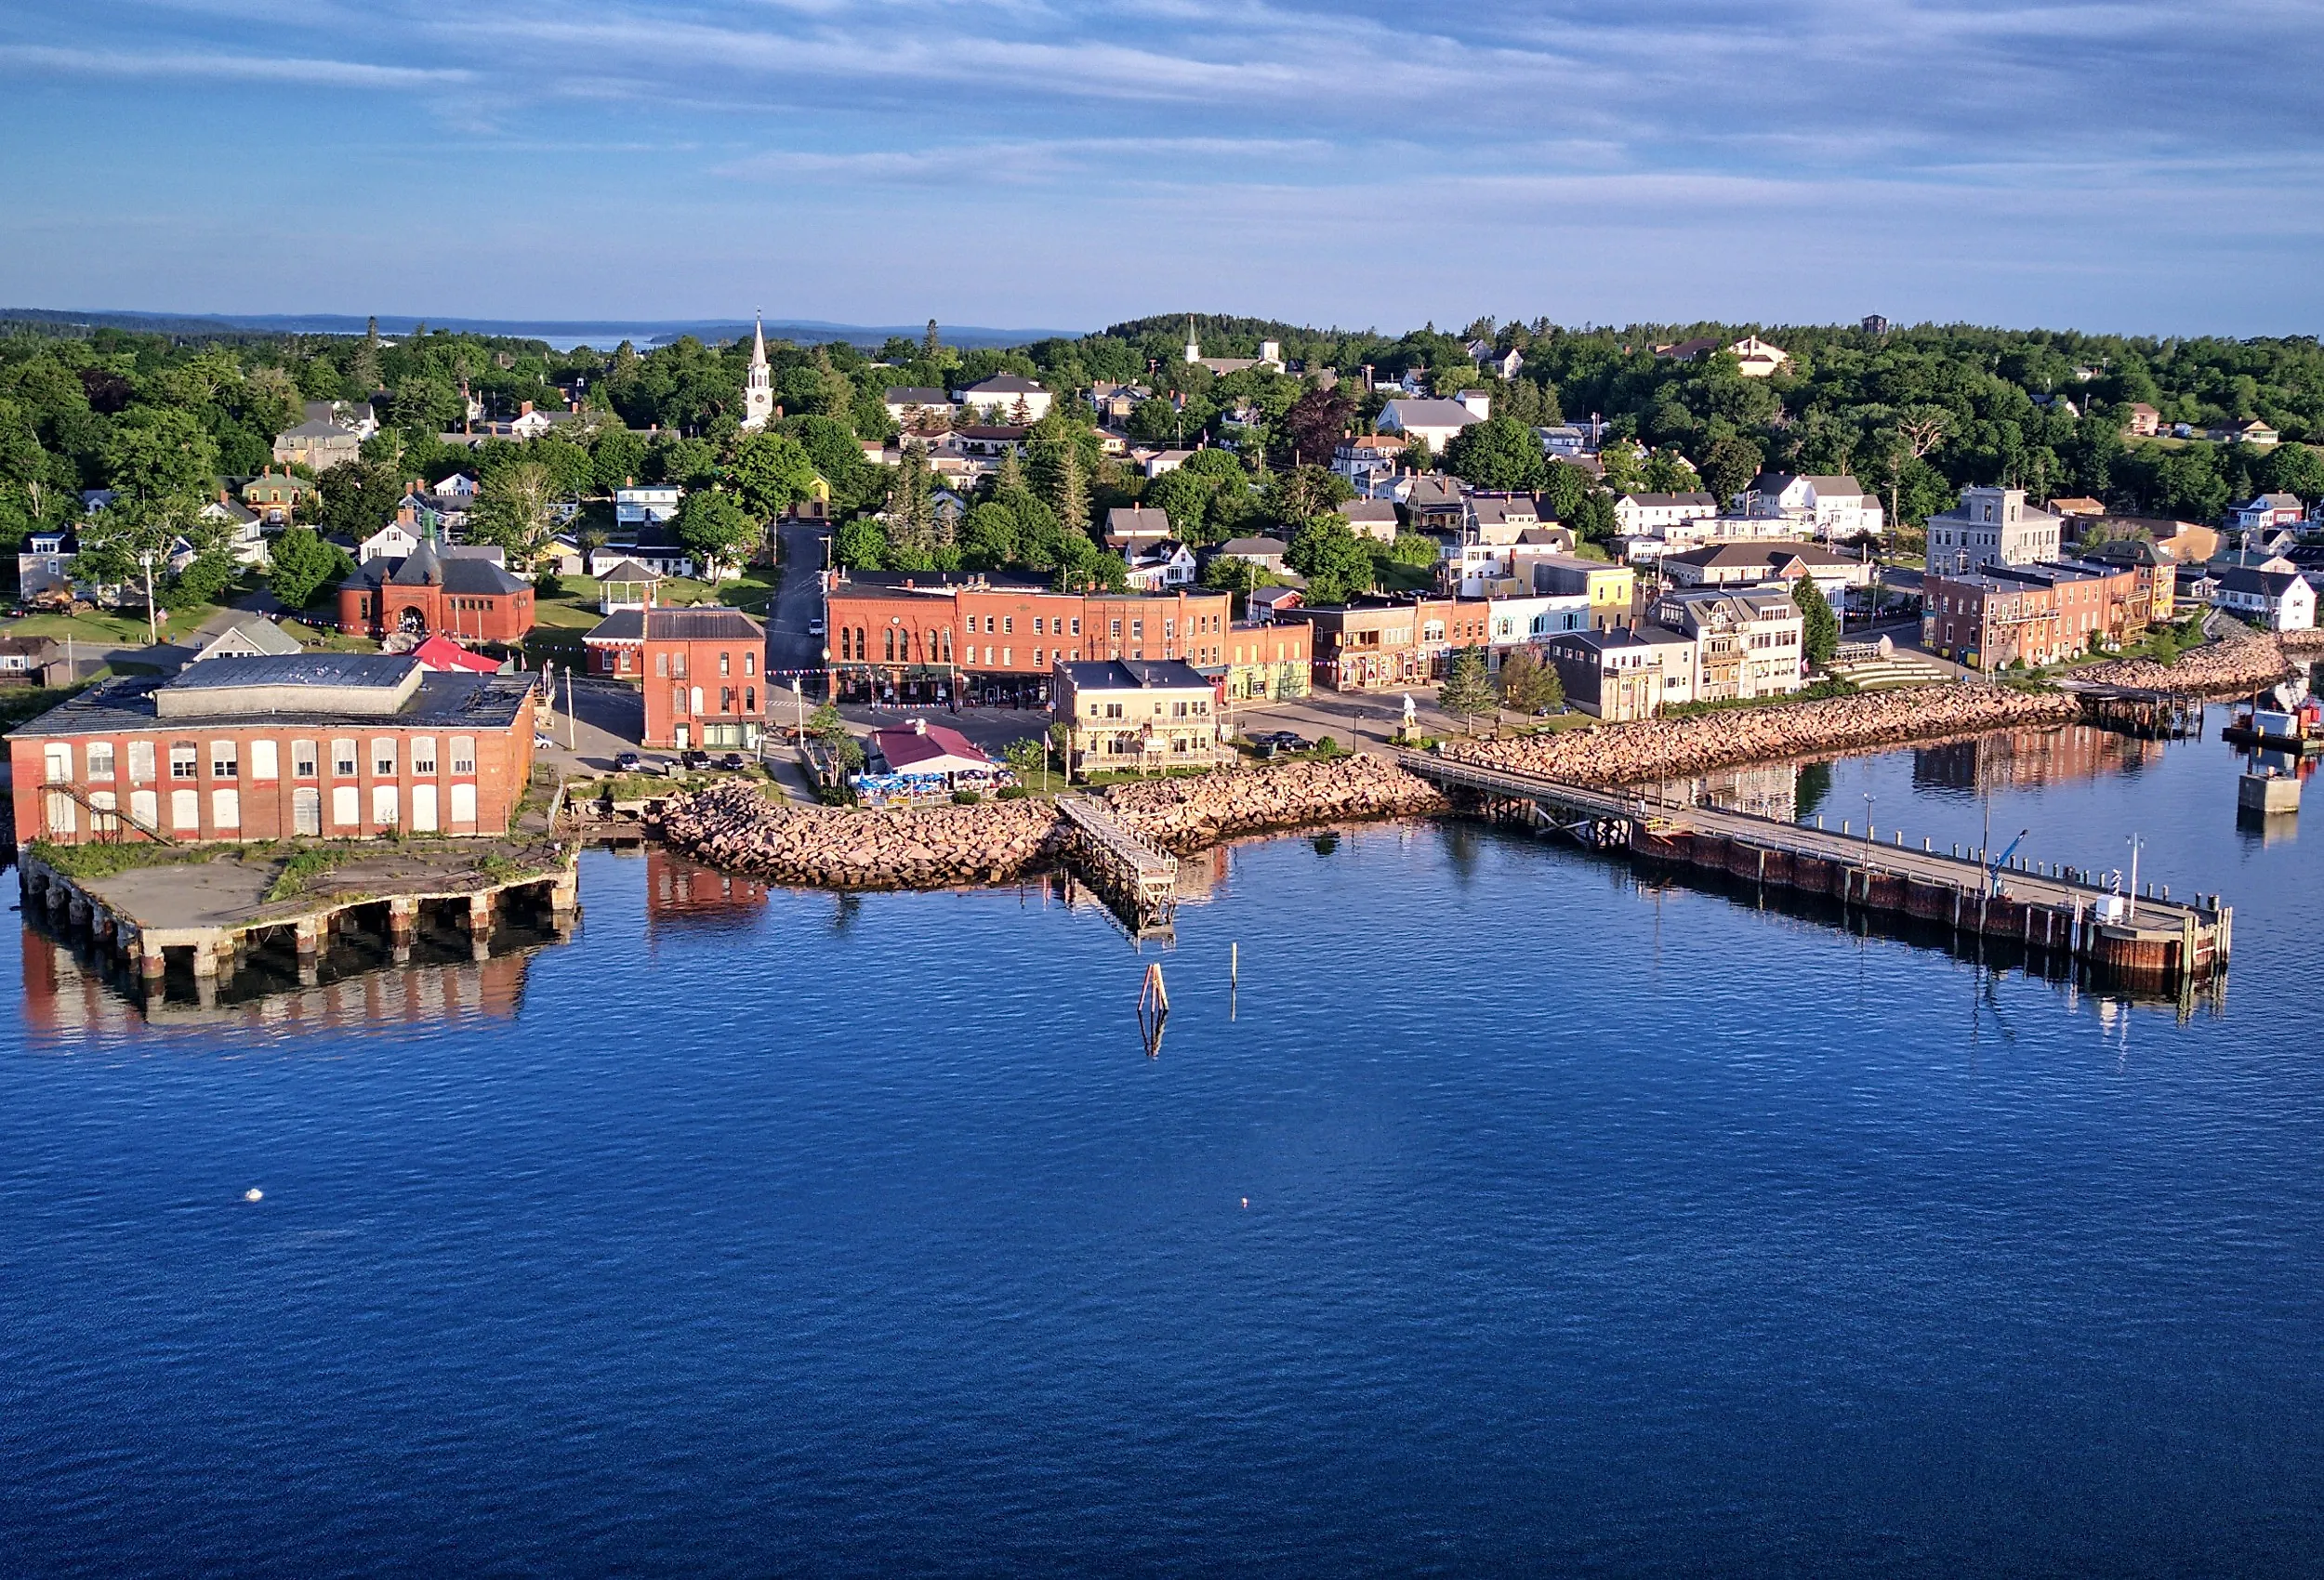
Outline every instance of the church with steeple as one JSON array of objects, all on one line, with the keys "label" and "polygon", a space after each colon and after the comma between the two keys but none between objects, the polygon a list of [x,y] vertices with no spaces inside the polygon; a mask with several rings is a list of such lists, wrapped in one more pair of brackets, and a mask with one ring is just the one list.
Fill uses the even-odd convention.
[{"label": "church with steeple", "polygon": [[754,346],[745,388],[745,411],[740,426],[745,432],[762,429],[772,415],[774,401],[764,340],[762,315],[754,315]]}]

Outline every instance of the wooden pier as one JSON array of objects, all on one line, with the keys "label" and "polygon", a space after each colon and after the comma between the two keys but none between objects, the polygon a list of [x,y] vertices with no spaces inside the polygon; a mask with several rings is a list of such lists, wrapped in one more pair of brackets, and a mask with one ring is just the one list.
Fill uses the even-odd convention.
[{"label": "wooden pier", "polygon": [[1170,928],[1175,914],[1178,859],[1143,838],[1120,821],[1104,802],[1089,796],[1068,795],[1058,797],[1057,809],[1073,827],[1067,856],[1089,888],[1104,897],[1137,934]]},{"label": "wooden pier", "polygon": [[[1466,799],[1486,817],[1565,831],[1594,848],[1625,850],[1633,856],[1723,872],[1737,878],[1949,927],[1956,934],[2009,941],[2089,963],[2136,985],[2170,991],[2219,977],[2225,970],[2232,937],[2233,911],[2216,894],[2181,902],[2155,893],[2118,897],[2091,874],[2023,861],[1990,873],[1976,852],[1937,852],[1926,838],[1915,849],[1895,830],[1885,840],[1842,833],[1632,792],[1596,790],[1415,752],[1399,754],[1403,766]],[[2118,899],[2125,914],[2108,919]]]},{"label": "wooden pier", "polygon": [[2081,684],[2068,680],[2061,686],[2076,697],[2087,722],[2141,739],[2153,740],[2201,739],[2205,732],[2206,705],[2200,697],[2168,691]]}]

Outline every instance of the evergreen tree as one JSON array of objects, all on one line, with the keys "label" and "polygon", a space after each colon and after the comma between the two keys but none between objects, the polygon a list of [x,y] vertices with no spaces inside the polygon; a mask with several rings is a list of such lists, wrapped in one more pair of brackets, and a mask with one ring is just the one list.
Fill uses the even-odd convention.
[{"label": "evergreen tree", "polygon": [[1793,601],[1803,616],[1802,645],[1805,659],[1812,665],[1820,666],[1829,664],[1836,654],[1841,634],[1839,622],[1825,596],[1811,578],[1803,575],[1795,582],[1792,591]]},{"label": "evergreen tree", "polygon": [[1490,678],[1484,650],[1475,646],[1463,647],[1453,658],[1447,678],[1439,688],[1439,705],[1461,718],[1464,733],[1469,732],[1473,718],[1497,711],[1499,700]]},{"label": "evergreen tree", "polygon": [[1069,533],[1086,533],[1089,524],[1089,504],[1087,486],[1077,445],[1068,443],[1061,447],[1055,468],[1051,506],[1060,525]]},{"label": "evergreen tree", "polygon": [[1503,660],[1499,679],[1502,696],[1508,705],[1528,712],[1553,711],[1565,705],[1565,695],[1561,678],[1553,665],[1532,645],[1514,648]]},{"label": "evergreen tree", "polygon": [[941,361],[942,347],[937,321],[932,317],[927,323],[922,347],[922,355],[931,364]]}]

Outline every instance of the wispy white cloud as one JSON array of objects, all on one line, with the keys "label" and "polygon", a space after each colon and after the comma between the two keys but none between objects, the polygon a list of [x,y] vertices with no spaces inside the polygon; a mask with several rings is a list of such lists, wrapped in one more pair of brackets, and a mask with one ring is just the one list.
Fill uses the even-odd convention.
[{"label": "wispy white cloud", "polygon": [[0,65],[33,72],[122,78],[175,78],[298,83],[325,87],[408,88],[469,82],[475,73],[461,68],[386,66],[355,61],[282,56],[254,56],[195,50],[138,51],[75,48],[30,45],[0,45]]}]

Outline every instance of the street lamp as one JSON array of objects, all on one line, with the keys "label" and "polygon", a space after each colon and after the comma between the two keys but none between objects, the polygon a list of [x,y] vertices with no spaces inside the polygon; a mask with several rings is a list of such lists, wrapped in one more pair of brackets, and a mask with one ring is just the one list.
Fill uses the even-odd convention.
[{"label": "street lamp", "polygon": [[1868,874],[1868,883],[1874,833],[1872,820],[1875,796],[1867,792],[1863,797],[1867,809],[1866,832],[1865,836],[1866,849],[1864,864]]},{"label": "street lamp", "polygon": [[2134,834],[2127,837],[2127,841],[2131,849],[2131,862],[2128,902],[2125,919],[2135,922],[2138,893],[2138,862],[2145,842],[2140,835]]}]

